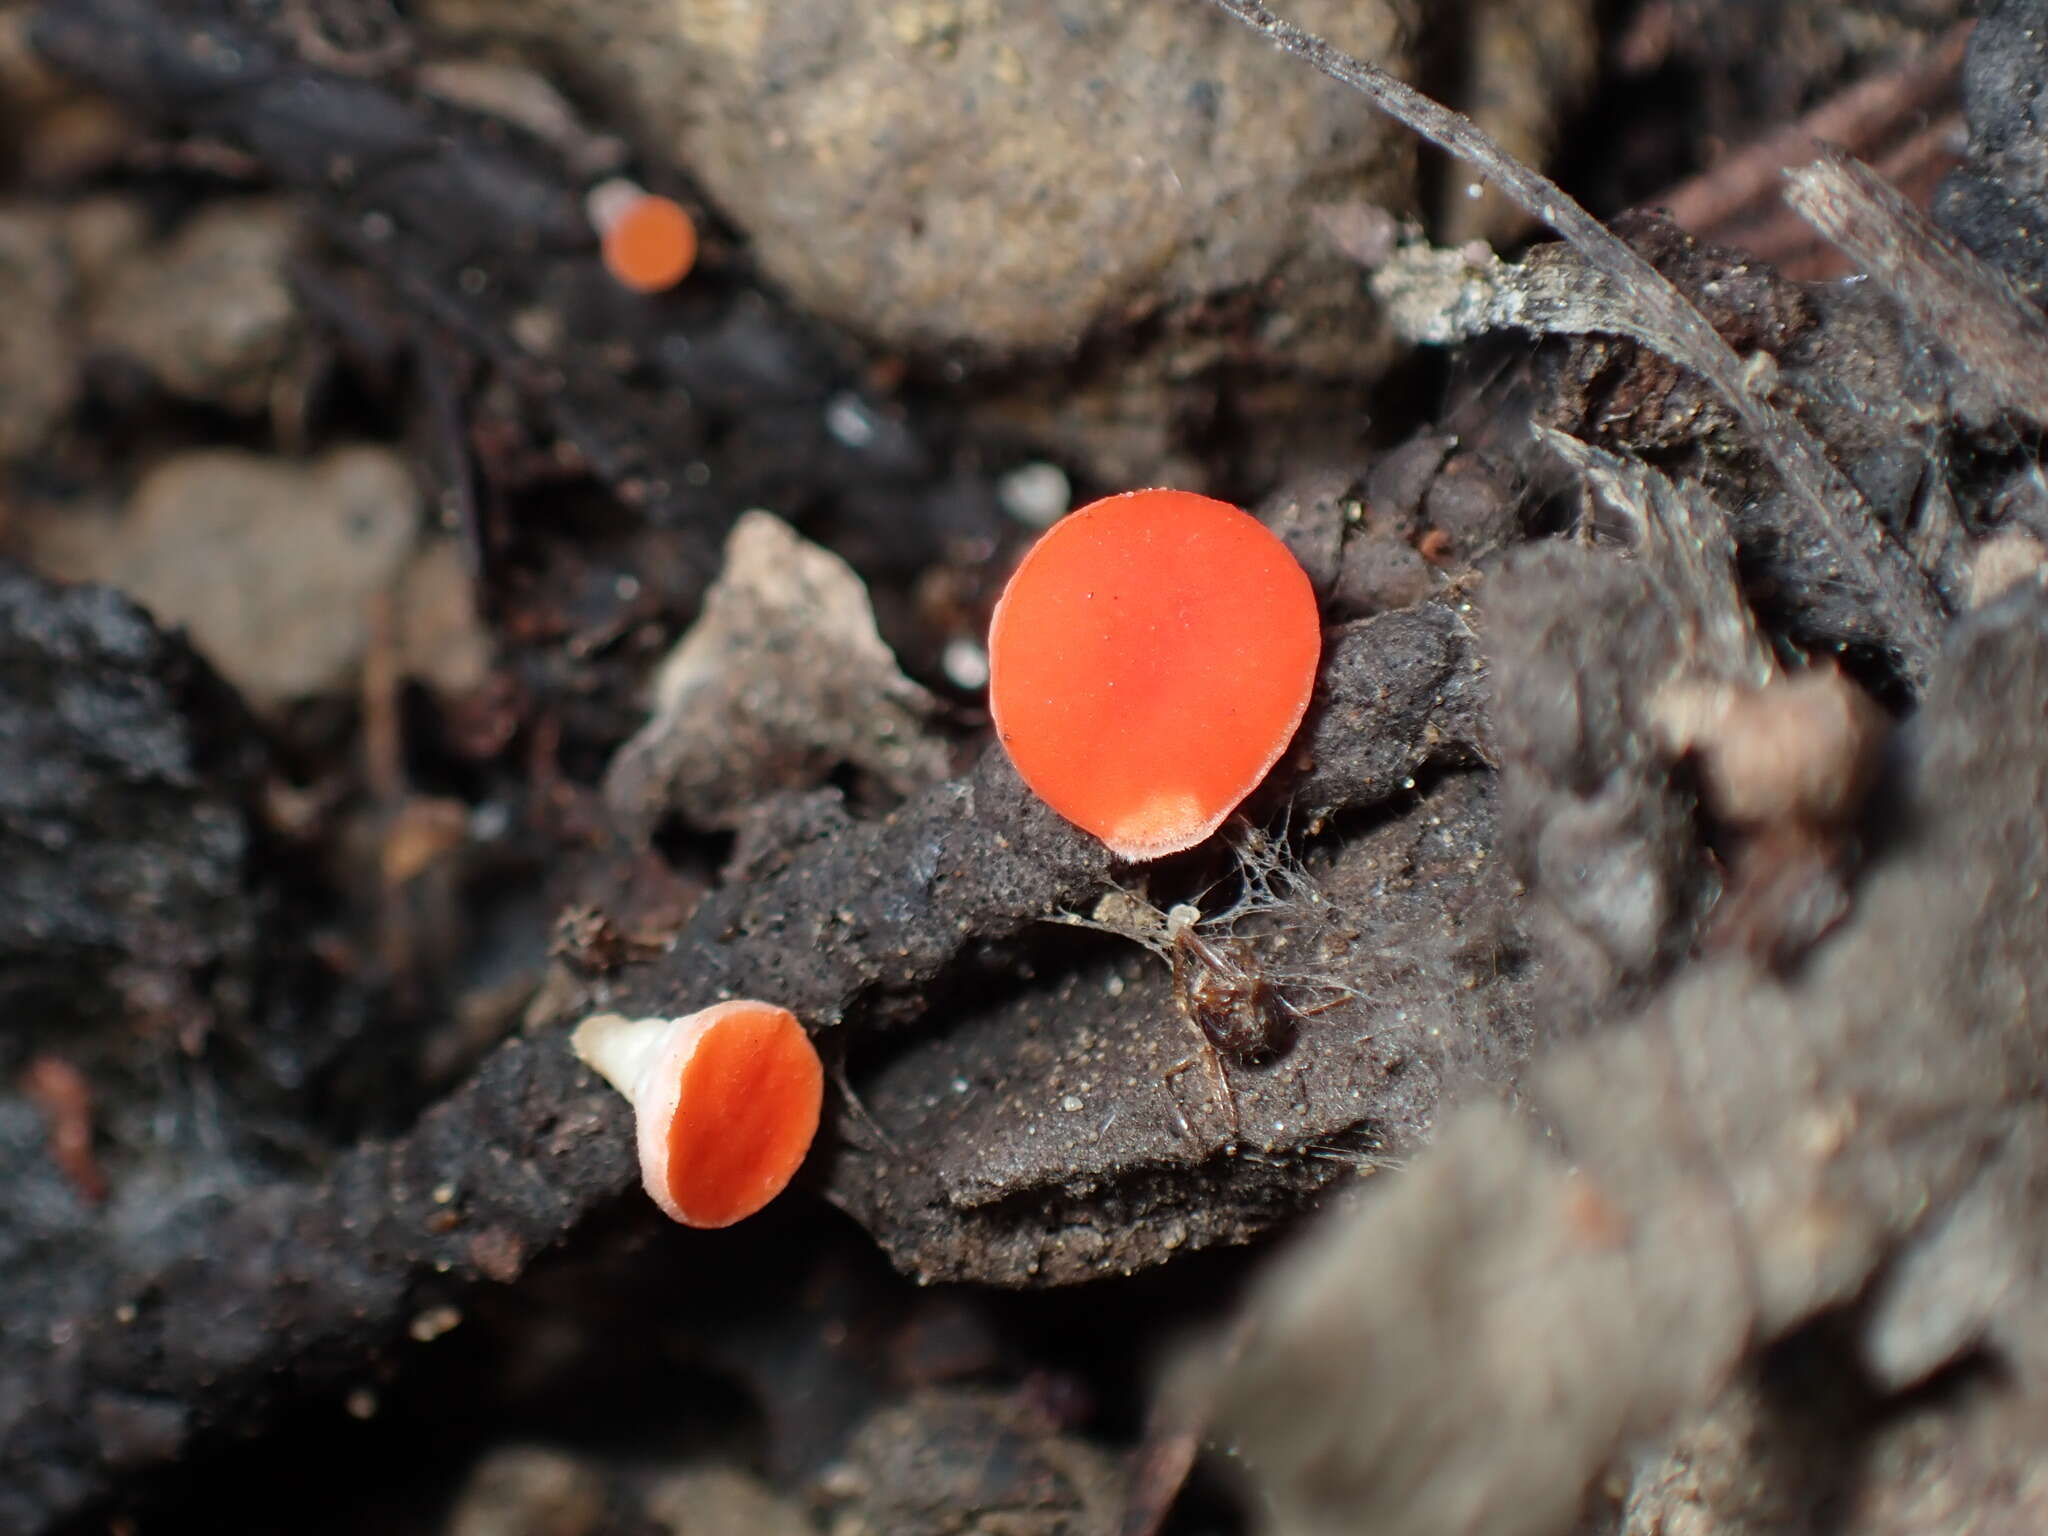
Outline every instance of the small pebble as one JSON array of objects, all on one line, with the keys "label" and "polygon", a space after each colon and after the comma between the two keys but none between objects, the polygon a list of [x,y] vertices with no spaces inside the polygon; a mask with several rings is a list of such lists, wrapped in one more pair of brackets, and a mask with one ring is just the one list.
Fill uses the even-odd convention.
[{"label": "small pebble", "polygon": [[459,1325],[462,1320],[462,1313],[454,1306],[442,1305],[425,1310],[413,1318],[408,1329],[409,1336],[416,1342],[427,1343],[444,1335]]},{"label": "small pebble", "polygon": [[841,393],[833,397],[827,404],[824,417],[826,428],[833,438],[848,448],[861,449],[873,443],[878,435],[878,425],[869,409],[859,398],[849,393]]},{"label": "small pebble", "polygon": [[1055,464],[1037,460],[1018,467],[1000,476],[996,486],[998,501],[1006,513],[1018,522],[1034,528],[1047,528],[1070,510],[1072,499],[1071,483],[1065,472]]},{"label": "small pebble", "polygon": [[947,642],[942,652],[941,667],[948,681],[964,691],[978,690],[986,685],[989,677],[989,662],[985,647],[977,640],[960,635]]}]

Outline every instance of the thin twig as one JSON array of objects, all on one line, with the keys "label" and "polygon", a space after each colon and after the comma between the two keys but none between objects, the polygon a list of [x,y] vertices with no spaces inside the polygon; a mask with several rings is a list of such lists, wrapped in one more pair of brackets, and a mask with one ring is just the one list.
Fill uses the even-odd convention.
[{"label": "thin twig", "polygon": [[[1694,231],[1702,238],[1736,248],[1774,268],[1780,275],[1796,281],[1830,281],[1860,270],[1854,257],[1822,236],[1779,195],[1752,219],[1731,222],[1713,231]],[[1968,133],[1962,111],[1945,112],[1870,161],[1880,178],[1897,188],[1914,206],[1926,207],[1942,177],[1962,162],[1959,150]],[[1782,194],[1790,165],[1775,172],[1774,189]]]},{"label": "thin twig", "polygon": [[1634,292],[1645,313],[1643,329],[1659,351],[1694,371],[1724,397],[1773,464],[1789,492],[1809,507],[1843,571],[1890,607],[1895,619],[1893,641],[1902,671],[1916,686],[1925,679],[1941,630],[1944,615],[1931,585],[1888,540],[1860,494],[1801,424],[1749,391],[1741,359],[1669,280],[1555,184],[1504,151],[1473,122],[1377,67],[1278,17],[1256,0],[1211,0],[1275,45],[1363,94],[1384,112],[1492,180],[1522,209],[1554,230],[1595,268]]},{"label": "thin twig", "polygon": [[1952,98],[1974,19],[1952,28],[1935,46],[1828,99],[1803,117],[1773,131],[1726,156],[1716,164],[1650,201],[1686,230],[1709,239],[1747,209],[1775,196],[1783,171],[1810,158],[1819,143],[1831,143],[1869,156],[1900,122]]}]

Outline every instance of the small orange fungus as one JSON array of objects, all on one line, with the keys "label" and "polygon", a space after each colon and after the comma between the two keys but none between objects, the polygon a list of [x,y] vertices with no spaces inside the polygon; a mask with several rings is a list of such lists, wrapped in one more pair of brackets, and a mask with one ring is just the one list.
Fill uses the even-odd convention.
[{"label": "small orange fungus", "polygon": [[1146,489],[1104,498],[1063,518],[1024,556],[995,609],[990,638],[990,704],[999,737],[1026,783],[1058,813],[1098,837],[1121,858],[1146,861],[1191,847],[1212,833],[1270,771],[1302,721],[1313,687],[1322,642],[1316,598],[1308,578],[1281,540],[1251,516],[1227,503],[1175,489]]},{"label": "small orange fungus", "polygon": [[627,289],[648,294],[664,291],[678,284],[694,266],[698,249],[697,229],[686,210],[672,199],[652,194],[623,179],[613,179],[593,189],[586,200],[590,216],[600,236],[603,261],[611,276]]},{"label": "small orange fungus", "polygon": [[629,1020],[614,1014],[595,1015],[578,1026],[570,1042],[577,1055],[627,1096],[634,1106],[643,1185],[665,1214],[688,1227],[726,1227],[758,1211],[784,1189],[804,1160],[820,1122],[824,1075],[818,1053],[798,1020],[783,1007],[742,1000],[716,1004],[682,1018]]}]

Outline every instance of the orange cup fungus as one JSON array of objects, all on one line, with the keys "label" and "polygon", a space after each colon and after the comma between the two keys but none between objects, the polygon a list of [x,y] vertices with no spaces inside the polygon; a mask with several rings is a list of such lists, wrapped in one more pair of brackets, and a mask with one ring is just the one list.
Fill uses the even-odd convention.
[{"label": "orange cup fungus", "polygon": [[824,1075],[819,1055],[799,1021],[783,1007],[742,999],[715,1005],[682,1018],[629,1020],[614,1014],[595,1015],[577,1027],[570,1043],[578,1056],[628,1097],[634,1107],[643,1185],[663,1212],[686,1227],[726,1227],[756,1213],[784,1189],[804,1160],[820,1122]]},{"label": "orange cup fungus", "polygon": [[693,268],[698,252],[698,233],[687,211],[674,200],[650,193],[621,177],[594,187],[586,200],[591,219],[600,236],[602,259],[609,274],[623,286],[638,293],[653,294],[675,287]]},{"label": "orange cup fungus", "polygon": [[1024,781],[1060,815],[1095,835],[1124,860],[1148,860],[1189,848],[1210,835],[1275,765],[1304,717],[1322,648],[1319,613],[1309,578],[1279,538],[1250,515],[1222,501],[1172,489],[1147,489],[1104,498],[1061,519],[1027,552],[996,605],[990,637],[990,704],[998,734]]}]

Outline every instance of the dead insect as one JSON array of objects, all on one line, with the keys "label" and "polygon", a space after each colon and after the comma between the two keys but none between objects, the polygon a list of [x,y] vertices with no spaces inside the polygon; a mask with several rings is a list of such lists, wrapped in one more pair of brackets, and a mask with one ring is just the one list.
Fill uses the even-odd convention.
[{"label": "dead insect", "polygon": [[[1257,1068],[1283,1056],[1294,1046],[1301,1021],[1347,1002],[1357,994],[1336,981],[1275,972],[1266,965],[1258,942],[1232,930],[1247,914],[1317,905],[1323,900],[1311,881],[1261,834],[1246,831],[1236,842],[1245,886],[1232,905],[1207,918],[1195,904],[1181,903],[1164,912],[1143,898],[1119,889],[1104,896],[1089,917],[1062,913],[1057,921],[1117,934],[1149,948],[1170,966],[1177,1009],[1195,1031],[1199,1054],[1173,1064],[1163,1075],[1168,1084],[1197,1065],[1206,1065],[1233,1144],[1241,1129],[1237,1095],[1229,1077],[1228,1064]],[[1325,1000],[1309,1003],[1299,999],[1317,993]],[[1192,1133],[1176,1111],[1183,1136]]]},{"label": "dead insect", "polygon": [[1253,942],[1241,937],[1206,938],[1198,930],[1199,911],[1191,907],[1175,907],[1166,920],[1171,937],[1169,955],[1176,1001],[1182,1012],[1224,1056],[1248,1066],[1260,1066],[1283,1055],[1294,1043],[1298,1013],[1261,969]]}]

